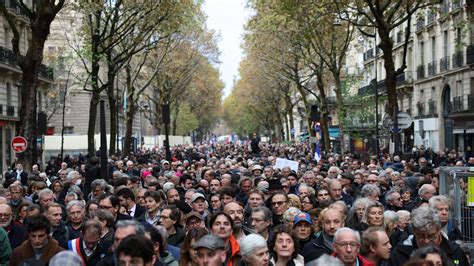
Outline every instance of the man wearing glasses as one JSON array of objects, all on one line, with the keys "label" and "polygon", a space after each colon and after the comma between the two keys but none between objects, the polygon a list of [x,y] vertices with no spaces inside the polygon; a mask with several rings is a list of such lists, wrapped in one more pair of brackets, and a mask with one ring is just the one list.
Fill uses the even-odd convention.
[{"label": "man wearing glasses", "polygon": [[273,216],[272,220],[273,226],[275,226],[283,223],[283,214],[289,207],[287,195],[282,191],[277,191],[271,196],[270,201],[272,208],[273,212]]},{"label": "man wearing glasses", "polygon": [[422,206],[412,211],[411,216],[413,230],[413,234],[411,235],[397,246],[393,251],[390,258],[390,265],[403,265],[410,257],[413,252],[419,248],[431,245],[436,246],[445,252],[455,265],[469,265],[466,255],[462,250],[459,245],[452,241],[448,240],[442,235],[441,230],[442,227],[440,218],[436,210],[426,206]]},{"label": "man wearing glasses", "polygon": [[364,266],[376,266],[373,262],[367,259],[360,254],[360,248],[361,244],[360,237],[358,232],[346,227],[344,227],[337,230],[334,237],[334,242],[333,244],[334,252],[332,256],[339,258],[345,266],[353,265]]}]

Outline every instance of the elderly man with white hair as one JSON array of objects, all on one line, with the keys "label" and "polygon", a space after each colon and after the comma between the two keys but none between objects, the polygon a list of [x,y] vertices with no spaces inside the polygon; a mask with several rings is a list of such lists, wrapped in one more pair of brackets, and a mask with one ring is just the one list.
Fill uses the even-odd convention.
[{"label": "elderly man with white hair", "polygon": [[409,204],[406,206],[406,210],[411,211],[416,208],[422,203],[428,203],[429,199],[434,196],[436,195],[436,189],[433,185],[429,184],[424,184],[419,188],[418,193],[418,197]]},{"label": "elderly man with white hair", "polygon": [[438,195],[429,199],[429,206],[438,211],[440,218],[442,226],[441,230],[444,236],[448,239],[453,241],[458,240],[462,240],[462,235],[454,219],[451,218],[452,202],[449,198],[443,195]]},{"label": "elderly man with white hair", "polygon": [[249,234],[241,239],[239,242],[240,247],[240,251],[242,258],[246,265],[251,266],[259,266],[268,265],[270,260],[269,249],[268,251],[267,242],[261,235],[257,234]]},{"label": "elderly man with white hair", "polygon": [[363,266],[376,266],[373,262],[364,257],[360,253],[361,241],[359,233],[356,231],[347,227],[342,227],[336,231],[334,238],[333,248],[334,252],[332,255],[338,258],[342,261],[345,266],[356,266],[354,265]]}]

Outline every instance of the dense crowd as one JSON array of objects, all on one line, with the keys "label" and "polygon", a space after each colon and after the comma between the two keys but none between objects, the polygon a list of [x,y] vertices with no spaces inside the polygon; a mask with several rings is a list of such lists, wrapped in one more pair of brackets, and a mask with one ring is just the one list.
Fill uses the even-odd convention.
[{"label": "dense crowd", "polygon": [[[474,156],[469,149],[462,155],[453,150],[435,154],[422,146],[409,158],[389,154],[374,156],[347,153],[343,155],[328,153],[319,161],[312,160],[311,146],[304,144],[263,144],[253,142],[248,145],[217,144],[173,147],[171,161],[166,161],[163,150],[143,150],[124,158],[110,156],[108,163],[108,176],[101,176],[98,158],[85,156],[53,158],[43,166],[35,165],[28,172],[17,162],[13,169],[3,174],[3,186],[0,190],[0,265],[166,265],[170,266],[207,265],[359,265],[469,265],[470,257],[465,242],[472,241],[471,209],[462,202],[454,203],[449,195],[439,195],[438,166],[474,166]],[[462,204],[468,218],[458,222],[452,218],[453,204]],[[276,166],[279,159],[296,161],[297,168]],[[461,179],[461,193],[467,193],[467,179]]]}]

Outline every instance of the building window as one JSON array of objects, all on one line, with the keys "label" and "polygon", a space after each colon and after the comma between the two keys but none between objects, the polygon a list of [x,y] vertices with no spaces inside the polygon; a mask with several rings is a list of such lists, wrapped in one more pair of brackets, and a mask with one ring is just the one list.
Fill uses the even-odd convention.
[{"label": "building window", "polygon": [[433,63],[436,59],[436,39],[434,35],[432,38],[431,36],[431,60]]},{"label": "building window", "polygon": [[448,32],[447,30],[443,32],[443,57],[447,57],[449,55],[448,36]]},{"label": "building window", "polygon": [[420,42],[419,46],[420,50],[420,65],[424,65],[424,42],[422,42],[424,41]]},{"label": "building window", "polygon": [[11,83],[7,82],[6,85],[6,89],[7,101],[7,105],[12,105],[12,92]]},{"label": "building window", "polygon": [[65,126],[64,129],[64,133],[65,135],[69,135],[74,134],[74,127],[70,126]]}]

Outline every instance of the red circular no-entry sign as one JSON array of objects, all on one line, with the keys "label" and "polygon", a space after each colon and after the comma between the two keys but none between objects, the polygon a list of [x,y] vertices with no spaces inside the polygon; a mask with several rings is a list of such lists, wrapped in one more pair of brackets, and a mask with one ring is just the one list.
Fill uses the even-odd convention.
[{"label": "red circular no-entry sign", "polygon": [[20,136],[17,136],[12,139],[11,144],[12,149],[17,153],[21,153],[25,151],[27,149],[28,143],[27,145],[27,141],[24,137]]}]

